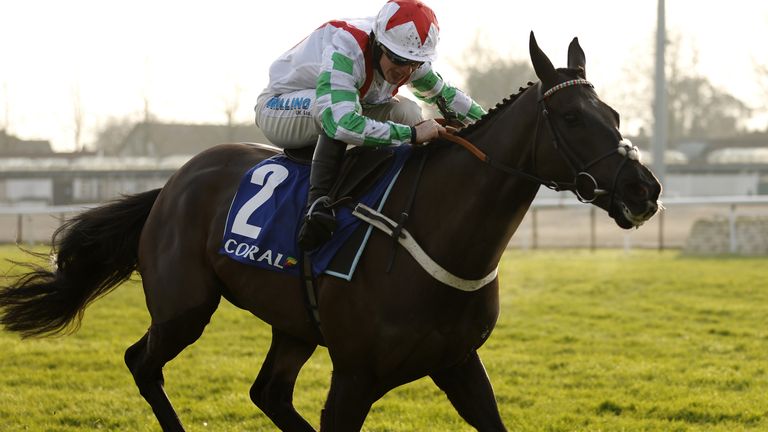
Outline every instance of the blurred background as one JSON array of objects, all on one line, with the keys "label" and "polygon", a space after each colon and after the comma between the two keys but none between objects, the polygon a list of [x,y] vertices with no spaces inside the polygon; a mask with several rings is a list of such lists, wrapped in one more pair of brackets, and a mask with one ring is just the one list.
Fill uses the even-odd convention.
[{"label": "blurred background", "polygon": [[[267,82],[269,63],[327,20],[375,15],[383,2],[346,0],[273,2],[225,0],[214,3],[170,0],[129,2],[30,0],[0,3],[0,242],[45,242],[63,219],[86,206],[163,185],[167,178],[191,156],[215,144],[226,142],[267,142],[253,123],[253,105]],[[436,70],[488,109],[535,77],[528,57],[528,34],[533,29],[540,45],[556,66],[565,66],[567,46],[577,36],[587,56],[587,75],[602,99],[622,114],[622,133],[642,149],[644,158],[663,179],[666,210],[638,231],[623,232],[593,207],[578,204],[572,196],[543,190],[512,243],[513,248],[565,247],[676,248],[699,254],[768,254],[768,44],[768,1],[699,2],[692,0],[625,2],[603,0],[527,2],[478,0],[471,2],[430,0],[440,23],[441,39]]]}]

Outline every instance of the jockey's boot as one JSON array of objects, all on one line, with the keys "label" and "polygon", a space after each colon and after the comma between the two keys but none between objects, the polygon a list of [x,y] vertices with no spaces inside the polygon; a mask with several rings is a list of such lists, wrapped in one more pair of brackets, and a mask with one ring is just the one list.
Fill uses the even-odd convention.
[{"label": "jockey's boot", "polygon": [[298,235],[298,244],[302,250],[309,251],[317,248],[330,239],[336,227],[335,213],[331,207],[331,200],[328,195],[336,180],[341,167],[346,149],[346,144],[341,141],[332,139],[324,133],[320,133],[313,155],[310,174],[310,184],[307,203],[308,209]]}]

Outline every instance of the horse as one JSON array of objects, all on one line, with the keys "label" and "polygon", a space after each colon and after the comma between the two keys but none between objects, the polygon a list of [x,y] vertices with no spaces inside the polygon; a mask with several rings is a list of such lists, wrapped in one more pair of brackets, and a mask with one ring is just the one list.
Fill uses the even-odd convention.
[{"label": "horse", "polygon": [[220,254],[221,238],[230,203],[244,174],[257,163],[276,154],[273,149],[245,144],[222,144],[202,152],[176,171],[162,188],[128,196],[78,214],[54,234],[55,269],[36,268],[0,291],[0,321],[7,330],[29,337],[64,333],[75,330],[87,305],[118,286],[136,270],[140,273],[151,321],[148,331],[125,352],[124,360],[142,397],[148,402],[164,432],[185,430],[164,390],[163,367],[202,334],[222,297],[272,326],[271,347],[250,390],[250,399],[282,431],[313,431],[313,427],[293,408],[292,399],[297,375],[318,345],[326,346],[334,368],[319,427],[325,431],[359,431],[373,403],[394,388],[429,375],[466,422],[481,432],[505,430],[490,381],[477,351],[490,336],[499,315],[499,283],[494,272],[508,244],[541,186],[572,191],[578,199],[603,209],[623,229],[638,227],[658,211],[661,185],[637,157],[637,149],[621,137],[618,113],[600,99],[586,77],[585,56],[576,37],[569,45],[567,68],[556,69],[530,33],[530,58],[538,80],[505,99],[481,119],[457,134],[474,146],[472,153],[441,138],[427,145],[428,157],[423,165],[406,163],[381,213],[392,214],[409,207],[406,229],[430,258],[462,281],[485,281],[469,290],[453,289],[424,270],[409,253],[395,254],[387,273],[393,238],[375,230],[350,282],[324,274],[315,279],[318,323],[308,314],[303,283],[297,277],[245,265]]}]

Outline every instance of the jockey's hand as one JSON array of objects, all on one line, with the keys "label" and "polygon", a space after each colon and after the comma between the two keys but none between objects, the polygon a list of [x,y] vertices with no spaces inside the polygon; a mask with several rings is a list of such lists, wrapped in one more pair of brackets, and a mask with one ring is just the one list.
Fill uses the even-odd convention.
[{"label": "jockey's hand", "polygon": [[415,136],[412,137],[412,144],[417,145],[422,144],[438,137],[439,133],[447,130],[433,119],[428,119],[416,124],[414,127]]}]

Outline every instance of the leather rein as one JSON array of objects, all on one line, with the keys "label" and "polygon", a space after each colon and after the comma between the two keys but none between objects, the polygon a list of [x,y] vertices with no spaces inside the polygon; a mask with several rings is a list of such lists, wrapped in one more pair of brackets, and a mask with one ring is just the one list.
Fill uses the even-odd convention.
[{"label": "leather rein", "polygon": [[[459,145],[467,150],[479,160],[505,173],[521,177],[556,191],[570,190],[575,193],[580,202],[591,203],[601,196],[610,194],[612,203],[614,198],[616,186],[620,173],[628,160],[639,160],[639,150],[629,140],[621,139],[618,144],[618,148],[610,151],[585,164],[581,163],[566,139],[558,132],[550,118],[550,111],[545,100],[561,89],[572,86],[581,85],[593,87],[591,83],[584,79],[574,79],[559,84],[546,91],[538,100],[541,109],[537,118],[536,132],[533,145],[538,141],[540,119],[543,117],[552,137],[552,142],[556,150],[563,156],[574,176],[573,182],[567,183],[544,179],[538,176],[495,160],[483,151],[466,139],[450,132],[440,132],[439,137]],[[597,181],[587,170],[606,158],[617,153],[624,158],[617,170],[610,189],[604,189],[600,188]],[[539,82],[539,92],[541,95],[541,86]],[[586,184],[586,188],[579,187]]]}]

